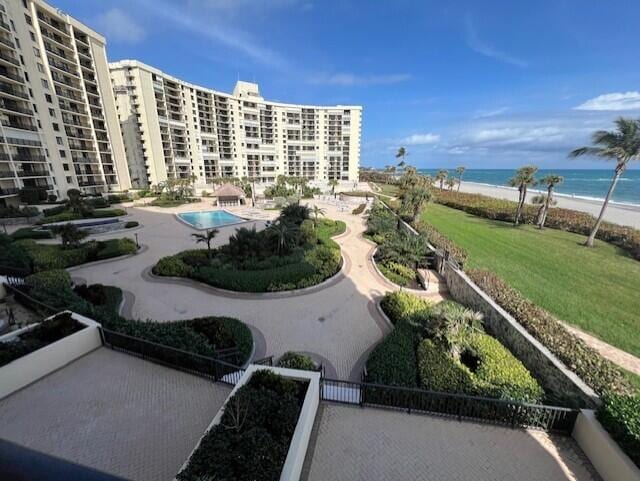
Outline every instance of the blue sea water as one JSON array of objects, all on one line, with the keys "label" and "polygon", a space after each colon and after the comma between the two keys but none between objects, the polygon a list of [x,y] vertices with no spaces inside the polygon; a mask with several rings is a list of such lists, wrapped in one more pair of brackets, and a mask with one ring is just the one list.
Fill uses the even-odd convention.
[{"label": "blue sea water", "polygon": [[187,223],[199,229],[207,229],[244,222],[244,219],[224,210],[216,210],[212,211],[190,212],[177,214],[181,219]]},{"label": "blue sea water", "polygon": [[[564,182],[554,189],[558,193],[583,198],[600,200],[604,199],[611,182],[614,173],[613,169],[540,169],[535,177],[539,179],[552,173],[564,176]],[[623,203],[640,205],[640,170],[634,169],[625,171],[619,181],[613,195],[613,201]],[[515,169],[467,169],[463,176],[463,181],[485,184],[493,186],[506,186],[509,179],[515,174]],[[427,175],[434,175],[439,169],[418,169],[420,173]],[[456,175],[455,170],[449,169],[449,175]],[[538,186],[533,188],[543,190],[544,186]]]}]

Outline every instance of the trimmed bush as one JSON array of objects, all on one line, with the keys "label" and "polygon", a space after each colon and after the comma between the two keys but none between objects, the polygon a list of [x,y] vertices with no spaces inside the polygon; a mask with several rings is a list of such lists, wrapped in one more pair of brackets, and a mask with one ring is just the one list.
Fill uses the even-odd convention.
[{"label": "trimmed bush", "polygon": [[385,295],[381,302],[381,307],[394,325],[403,320],[409,321],[417,317],[424,317],[428,316],[433,306],[429,301],[412,294],[405,292],[396,291]]},{"label": "trimmed bush", "polygon": [[24,228],[21,228],[15,231],[11,235],[12,240],[30,239],[50,239],[54,237],[50,230],[42,229],[36,229],[28,227]]},{"label": "trimmed bush", "polygon": [[411,326],[405,321],[399,321],[394,328],[374,349],[367,360],[366,366],[367,372],[367,382],[386,385],[408,387],[417,387],[417,363],[415,349],[416,336]]},{"label": "trimmed bush", "polygon": [[378,267],[383,275],[392,282],[401,286],[406,286],[416,280],[416,272],[412,269],[402,264],[389,261],[390,262],[379,263]]},{"label": "trimmed bush", "polygon": [[80,214],[66,210],[60,213],[54,215],[50,215],[37,222],[37,224],[45,224],[70,221],[83,219],[104,218],[123,216],[126,215],[126,211],[119,209],[99,209],[101,210],[96,210],[84,216]]},{"label": "trimmed bush", "polygon": [[0,342],[0,366],[3,366],[11,362],[72,334],[86,327],[78,323],[67,313],[62,313],[50,319],[42,322],[35,328],[19,336],[17,340],[9,342]]},{"label": "trimmed bush", "polygon": [[605,396],[602,404],[597,412],[597,418],[623,450],[638,467],[640,467],[640,393],[633,396],[609,395]]},{"label": "trimmed bush", "polygon": [[0,218],[30,217],[36,217],[39,213],[38,209],[34,207],[26,207],[22,208],[9,206],[7,207],[0,207]]},{"label": "trimmed bush", "polygon": [[[494,198],[482,195],[448,191],[443,190],[437,192],[434,197],[435,202],[485,218],[511,222],[515,214],[517,202]],[[546,220],[545,226],[588,236],[596,220],[591,214],[572,210],[559,208],[550,208]],[[623,249],[636,259],[640,261],[640,230],[603,221],[596,237],[601,240],[611,243]],[[537,220],[538,207],[526,203],[522,213],[521,224],[535,224]]]},{"label": "trimmed bush", "polygon": [[632,386],[619,368],[604,358],[596,351],[588,346],[580,339],[565,329],[558,320],[549,313],[531,302],[493,273],[479,270],[470,270],[467,275],[498,304],[516,319],[528,332],[545,346],[600,395],[612,392],[623,394],[629,394],[633,392]]},{"label": "trimmed bush", "polygon": [[314,361],[307,355],[295,352],[289,351],[281,356],[277,363],[278,367],[311,371],[315,371],[319,368]]},{"label": "trimmed bush", "polygon": [[137,227],[139,226],[139,222],[135,221],[129,221],[125,223],[124,227],[127,229]]},{"label": "trimmed bush", "polygon": [[248,383],[240,388],[228,402],[220,423],[207,432],[191,457],[185,470],[176,477],[181,481],[192,481],[208,479],[221,479],[243,481],[276,481],[280,479],[282,469],[287,456],[291,439],[295,430],[308,383],[289,379],[267,371],[257,371],[252,376]]},{"label": "trimmed bush", "polygon": [[417,354],[418,370],[420,379],[421,387],[428,390],[439,392],[449,392],[473,395],[479,394],[475,388],[471,373],[468,368],[448,355],[446,351],[429,339],[425,339],[418,345]]},{"label": "trimmed bush", "polygon": [[53,295],[57,291],[62,291],[71,287],[72,282],[70,274],[66,271],[61,269],[56,270],[50,270],[33,274],[25,278],[25,284],[35,289],[49,290]]},{"label": "trimmed bush", "polygon": [[60,214],[66,211],[67,210],[67,206],[65,204],[61,204],[54,207],[43,209],[43,213],[45,217],[49,217]]},{"label": "trimmed bush", "polygon": [[179,255],[175,255],[173,256],[168,256],[161,258],[153,268],[154,274],[162,276],[179,277],[191,277],[192,272],[192,268],[188,265],[184,263]]},{"label": "trimmed bush", "polygon": [[366,208],[366,204],[360,204],[359,206],[352,210],[352,214],[357,215],[359,215],[364,212],[365,208]]}]

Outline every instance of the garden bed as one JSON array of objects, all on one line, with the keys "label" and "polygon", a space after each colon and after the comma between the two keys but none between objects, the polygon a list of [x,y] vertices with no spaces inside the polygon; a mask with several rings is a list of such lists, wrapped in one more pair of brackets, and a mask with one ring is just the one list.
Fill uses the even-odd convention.
[{"label": "garden bed", "polygon": [[315,222],[309,219],[309,209],[295,204],[285,208],[278,221],[271,227],[259,232],[254,229],[239,228],[229,240],[229,244],[210,250],[191,250],[163,258],[154,266],[153,273],[160,276],[187,277],[223,289],[244,292],[269,292],[293,290],[316,285],[338,273],[342,265],[342,260],[339,246],[330,237],[344,233],[346,226],[343,222],[324,219]]},{"label": "garden bed", "polygon": [[47,216],[45,212],[45,217],[37,222],[37,224],[42,225],[86,219],[97,219],[123,216],[127,214],[126,210],[114,208],[115,209],[108,208],[106,209],[98,209],[82,214],[65,209],[63,209],[58,213]]},{"label": "garden bed", "polygon": [[367,381],[378,384],[407,387],[419,387],[430,391],[472,395],[534,403],[540,402],[545,393],[521,362],[494,338],[485,333],[481,326],[481,316],[455,303],[447,302],[434,306],[427,301],[406,292],[395,292],[385,296],[381,304],[382,309],[394,325],[394,329],[372,352],[367,362]]},{"label": "garden bed", "polygon": [[[253,367],[242,379],[176,478],[180,481],[192,481],[204,479],[225,479],[241,481],[274,481],[282,479],[298,479],[305,453],[318,402],[317,377],[289,376],[287,370],[282,371]],[[315,384],[312,393],[310,382]]]}]

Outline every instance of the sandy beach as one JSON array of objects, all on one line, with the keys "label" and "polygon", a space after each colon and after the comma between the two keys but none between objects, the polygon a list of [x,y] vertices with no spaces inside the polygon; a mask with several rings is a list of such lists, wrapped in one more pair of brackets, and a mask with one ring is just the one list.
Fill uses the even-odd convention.
[{"label": "sandy beach", "polygon": [[[627,225],[636,228],[640,228],[640,206],[610,203],[605,214],[605,220],[622,225]],[[508,187],[492,186],[463,181],[460,187],[460,192],[476,193],[498,198],[518,201],[518,193],[517,189]],[[581,211],[597,216],[602,206],[602,202],[598,201],[572,197],[557,194],[553,196],[557,201],[557,207],[559,207]],[[527,198],[532,198],[537,192],[530,192]]]}]

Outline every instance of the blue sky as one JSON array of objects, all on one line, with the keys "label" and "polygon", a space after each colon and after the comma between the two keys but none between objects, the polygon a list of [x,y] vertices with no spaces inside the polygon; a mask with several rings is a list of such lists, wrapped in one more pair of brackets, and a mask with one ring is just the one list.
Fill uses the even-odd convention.
[{"label": "blue sky", "polygon": [[392,165],[397,147],[404,145],[410,154],[407,160],[415,166],[428,168],[451,167],[502,168],[534,163],[542,167],[572,168],[605,166],[601,161],[566,159],[567,152],[588,142],[590,131],[609,127],[617,115],[640,117],[640,65],[637,47],[637,26],[640,20],[640,2],[633,0],[511,0],[388,1],[382,0],[51,0],[53,4],[107,36],[109,60],[135,58],[185,80],[229,92],[238,78],[258,82],[265,98],[298,103],[364,105],[361,164],[371,166]]}]

